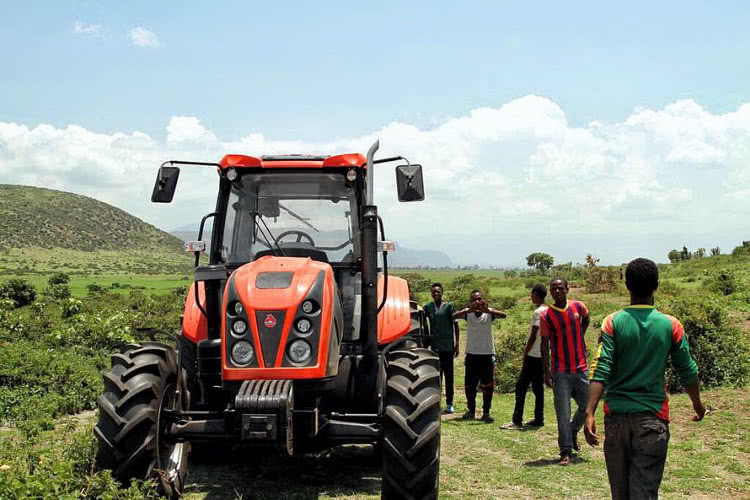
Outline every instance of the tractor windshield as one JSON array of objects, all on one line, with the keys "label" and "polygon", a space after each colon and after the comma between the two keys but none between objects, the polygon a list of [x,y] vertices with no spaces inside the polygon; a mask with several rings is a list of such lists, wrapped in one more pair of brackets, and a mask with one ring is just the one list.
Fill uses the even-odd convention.
[{"label": "tractor windshield", "polygon": [[229,264],[239,264],[248,262],[261,255],[309,256],[317,260],[327,260],[331,262],[344,262],[356,260],[359,246],[357,203],[354,186],[342,175],[316,172],[294,173],[293,172],[247,174],[237,178],[232,187],[227,207],[221,254],[224,261]]}]

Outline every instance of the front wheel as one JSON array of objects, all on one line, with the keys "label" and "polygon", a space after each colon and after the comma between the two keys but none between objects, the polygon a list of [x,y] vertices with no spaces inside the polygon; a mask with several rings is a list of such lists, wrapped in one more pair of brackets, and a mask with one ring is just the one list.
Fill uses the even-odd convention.
[{"label": "front wheel", "polygon": [[121,353],[112,355],[112,369],[108,372],[102,372],[105,390],[97,400],[99,411],[99,419],[94,429],[99,445],[96,461],[98,468],[112,470],[113,477],[126,484],[132,479],[155,479],[162,494],[170,498],[178,498],[181,494],[185,483],[189,443],[172,441],[166,435],[167,421],[161,418],[163,409],[184,409],[185,402],[177,389],[182,383],[178,378],[176,356],[174,348],[155,342],[145,342],[141,344],[130,345]]},{"label": "front wheel", "polygon": [[387,355],[386,399],[385,404],[382,444],[382,499],[437,499],[438,489],[440,446],[440,404],[441,392],[438,356],[431,351],[421,348],[391,351]]}]

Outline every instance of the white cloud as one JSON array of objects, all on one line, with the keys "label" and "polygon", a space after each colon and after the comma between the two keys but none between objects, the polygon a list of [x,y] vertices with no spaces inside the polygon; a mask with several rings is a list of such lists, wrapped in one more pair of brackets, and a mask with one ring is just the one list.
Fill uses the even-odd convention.
[{"label": "white cloud", "polygon": [[74,22],[74,33],[88,36],[95,37],[100,35],[102,30],[102,26],[97,24],[95,25],[86,25],[79,21]]},{"label": "white cloud", "polygon": [[[566,244],[573,259],[579,259],[595,245],[663,245],[669,234],[681,245],[690,235],[721,232],[733,235],[748,229],[747,216],[750,200],[750,102],[728,114],[712,114],[691,100],[676,101],[660,110],[639,109],[620,123],[593,122],[583,127],[570,127],[562,109],[554,102],[540,96],[527,96],[494,108],[479,108],[426,131],[409,124],[394,122],[363,136],[316,142],[273,140],[254,130],[238,141],[222,141],[195,117],[175,116],[168,123],[165,143],[141,133],[100,134],[75,126],[59,129],[46,124],[31,128],[21,124],[0,122],[0,177],[4,182],[45,186],[92,196],[122,208],[150,222],[167,229],[196,222],[215,205],[216,174],[214,169],[184,167],[173,206],[151,205],[149,198],[157,166],[167,159],[215,161],[228,152],[255,155],[289,152],[332,154],[365,150],[379,137],[382,147],[377,156],[401,155],[423,165],[427,200],[421,204],[397,204],[392,166],[380,165],[376,171],[375,195],[390,238],[403,241],[402,245],[427,247],[451,240],[456,251],[491,256],[484,262],[514,263],[519,255],[500,257],[506,247],[525,252],[518,235],[533,231],[542,234],[540,248],[554,253],[556,240],[574,240]],[[710,241],[693,246],[716,246]]]},{"label": "white cloud", "polygon": [[129,35],[130,39],[135,46],[143,48],[154,47],[158,47],[162,45],[162,43],[154,32],[150,31],[145,28],[139,26],[129,30]]}]

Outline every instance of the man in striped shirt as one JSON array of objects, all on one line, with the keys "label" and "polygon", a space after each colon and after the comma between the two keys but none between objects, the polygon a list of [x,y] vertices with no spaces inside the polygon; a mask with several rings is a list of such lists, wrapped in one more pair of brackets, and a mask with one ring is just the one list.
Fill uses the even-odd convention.
[{"label": "man in striped shirt", "polygon": [[[542,312],[540,322],[542,363],[545,375],[545,382],[553,391],[558,431],[558,443],[560,451],[560,465],[568,465],[571,461],[573,449],[580,450],[577,440],[577,434],[583,425],[589,389],[587,351],[584,337],[590,321],[588,310],[583,302],[567,299],[569,288],[567,280],[563,278],[555,278],[550,283],[550,290],[554,303]],[[578,409],[571,420],[571,398],[575,399]],[[552,367],[550,371],[550,351]]]},{"label": "man in striped shirt", "polygon": [[706,411],[700,398],[697,368],[689,353],[689,348],[682,324],[675,318],[662,313],[654,308],[654,292],[658,286],[658,268],[652,260],[640,258],[629,263],[626,269],[626,285],[630,293],[630,306],[606,317],[602,325],[602,333],[597,355],[592,363],[590,395],[586,411],[586,425],[584,431],[587,442],[593,446],[598,445],[594,415],[600,399],[604,394],[605,436],[604,451],[612,499],[644,498],[653,499],[657,498],[665,464],[669,434],[669,412],[668,399],[665,389],[665,370],[668,357],[690,396],[695,413],[693,421],[701,421]]}]

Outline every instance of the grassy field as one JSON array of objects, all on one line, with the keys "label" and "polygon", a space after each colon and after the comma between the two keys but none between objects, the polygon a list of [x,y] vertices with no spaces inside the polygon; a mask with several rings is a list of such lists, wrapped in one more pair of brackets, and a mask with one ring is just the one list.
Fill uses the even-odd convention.
[{"label": "grassy field", "polygon": [[[28,374],[0,365],[0,376],[29,386],[0,386],[0,399],[10,416],[22,404],[31,415],[36,400],[49,406],[39,410],[40,423],[54,411],[71,413],[92,408],[101,381],[91,360],[106,363],[111,349],[103,347],[138,334],[138,328],[176,322],[182,307],[176,294],[161,295],[191,282],[190,259],[166,254],[162,266],[157,255],[134,251],[120,253],[43,250],[14,250],[0,257],[0,282],[13,276],[27,279],[42,293],[50,274],[68,272],[72,293],[83,301],[82,314],[61,317],[62,305],[42,296],[43,306],[4,312],[5,323],[0,323],[0,354],[15,352],[6,359],[24,360],[33,349],[35,358],[49,360],[50,370],[30,366]],[[546,427],[525,431],[500,430],[499,425],[509,421],[515,399],[512,394],[496,394],[492,412],[497,422],[491,425],[444,416],[442,432],[440,491],[443,498],[608,498],[608,485],[602,450],[585,447],[568,468],[557,466],[556,429],[551,390],[546,390]],[[380,467],[370,446],[345,446],[316,457],[284,458],[256,451],[235,455],[223,452],[224,462],[209,464],[193,455],[186,494],[187,499],[260,498],[377,498],[380,491]],[[750,397],[746,387],[713,389],[704,393],[704,402],[713,410],[703,422],[692,423],[688,398],[680,393],[673,396],[670,452],[661,493],[664,498],[750,498],[747,478],[750,473]],[[100,474],[91,474],[96,445],[91,430],[96,418],[94,410],[74,416],[62,416],[41,426],[41,434],[26,436],[19,422],[0,421],[0,499],[4,487],[45,492],[30,497],[76,498],[94,493],[104,498],[140,499],[154,490],[142,487],[126,492]],[[748,260],[720,258],[664,268],[657,305],[687,297],[708,312],[714,303],[720,303],[734,341],[747,343],[750,332],[750,305]],[[495,323],[499,381],[511,388],[519,369],[517,356],[525,342],[532,307],[528,297],[530,282],[547,281],[548,277],[504,277],[501,270],[470,271],[508,311],[509,318]],[[593,319],[586,339],[590,349],[595,346],[600,322],[608,314],[628,304],[622,282],[610,293],[587,293],[583,280],[573,280],[569,297],[585,301]],[[736,278],[737,290],[727,297],[707,292],[718,270],[726,269]],[[392,274],[420,273],[426,282],[441,281],[448,287],[457,278],[465,277],[466,271],[398,270]],[[456,361],[456,403],[458,416],[465,410],[462,357]],[[57,394],[60,384],[87,396],[69,411]],[[89,284],[96,284],[119,295],[86,297]],[[429,301],[429,284],[415,291],[420,304]],[[474,282],[454,294],[459,302]],[[528,394],[527,420],[534,397]],[[152,297],[127,292],[140,289]],[[93,370],[75,372],[78,364]],[[59,383],[44,382],[52,374]]]}]

